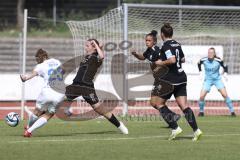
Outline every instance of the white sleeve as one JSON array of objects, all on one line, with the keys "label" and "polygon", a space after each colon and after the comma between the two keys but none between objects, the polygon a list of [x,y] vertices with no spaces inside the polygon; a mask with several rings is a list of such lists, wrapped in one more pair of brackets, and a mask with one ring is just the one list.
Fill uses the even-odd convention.
[{"label": "white sleeve", "polygon": [[40,64],[36,65],[36,67],[34,69],[35,73],[36,71],[39,76],[42,75],[42,68]]}]

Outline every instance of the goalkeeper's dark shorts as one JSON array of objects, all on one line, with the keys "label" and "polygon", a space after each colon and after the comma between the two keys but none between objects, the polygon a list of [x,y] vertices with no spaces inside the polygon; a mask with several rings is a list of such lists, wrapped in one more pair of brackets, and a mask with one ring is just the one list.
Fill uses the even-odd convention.
[{"label": "goalkeeper's dark shorts", "polygon": [[151,94],[151,96],[157,96],[161,98],[166,100],[171,98],[171,97],[173,94],[175,98],[181,96],[187,96],[186,83],[184,83],[177,85],[173,85],[163,80],[157,80],[157,81],[155,80]]},{"label": "goalkeeper's dark shorts", "polygon": [[68,100],[71,101],[76,98],[80,96],[82,96],[86,102],[90,104],[91,105],[93,105],[99,102],[99,100],[95,91],[95,90],[94,86],[89,86],[77,84],[72,84],[66,87],[66,91],[65,94]]}]

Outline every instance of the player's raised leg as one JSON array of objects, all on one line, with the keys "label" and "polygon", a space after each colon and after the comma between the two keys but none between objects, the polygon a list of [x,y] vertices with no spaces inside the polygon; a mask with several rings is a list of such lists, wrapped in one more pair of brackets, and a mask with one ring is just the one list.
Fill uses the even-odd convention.
[{"label": "player's raised leg", "polygon": [[126,126],[120,121],[116,118],[114,114],[110,112],[106,112],[106,111],[102,105],[100,105],[102,104],[98,102],[98,103],[91,105],[93,107],[94,111],[101,115],[102,115],[107,119],[108,119],[110,123],[111,123],[115,126],[124,134],[128,134],[128,130]]}]

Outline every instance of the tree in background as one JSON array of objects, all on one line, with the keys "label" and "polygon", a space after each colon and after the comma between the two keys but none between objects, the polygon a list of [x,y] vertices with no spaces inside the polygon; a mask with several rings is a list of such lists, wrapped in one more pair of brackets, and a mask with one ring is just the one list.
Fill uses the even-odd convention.
[{"label": "tree in background", "polygon": [[[100,1],[94,0],[81,0],[80,2],[76,0],[75,1],[73,0],[68,2],[68,0],[59,0],[58,3],[58,10],[62,10],[60,11],[62,12],[57,14],[68,16],[64,14],[76,13],[77,16],[79,10],[84,13],[92,14],[97,13],[97,9],[101,8],[100,13],[105,13],[110,9],[116,7],[117,2],[128,3],[141,3],[162,4],[179,4],[179,0],[112,0],[114,1],[106,0],[98,0]],[[37,2],[33,1],[28,1],[26,5],[26,0],[17,0],[17,13],[16,17],[17,21],[17,26],[20,30],[23,26],[23,21],[24,13],[23,15],[24,7],[27,7],[32,11],[33,16],[38,16],[33,13],[34,12],[38,11],[39,7],[36,11],[36,8],[33,9],[32,5],[37,3],[43,5],[47,3],[48,2],[42,1]],[[223,0],[182,0],[182,4],[187,5],[232,5],[232,6],[236,5],[240,5],[240,1],[238,0],[227,0],[229,1]],[[46,12],[50,12],[51,15],[51,13],[52,7],[49,8],[45,7],[47,8],[43,11]],[[78,7],[72,8],[71,8],[75,2],[76,5],[74,5]],[[48,4],[53,1],[49,0]],[[97,7],[97,6],[101,5],[102,7]],[[95,4],[93,5],[88,5],[90,4]],[[47,11],[47,9],[49,10],[51,11]],[[63,18],[65,17],[61,17],[59,18]],[[97,15],[100,16],[100,14]]]},{"label": "tree in background", "polygon": [[23,26],[23,22],[24,14],[23,12],[24,8],[25,0],[18,0],[17,5],[17,25],[20,30]]}]

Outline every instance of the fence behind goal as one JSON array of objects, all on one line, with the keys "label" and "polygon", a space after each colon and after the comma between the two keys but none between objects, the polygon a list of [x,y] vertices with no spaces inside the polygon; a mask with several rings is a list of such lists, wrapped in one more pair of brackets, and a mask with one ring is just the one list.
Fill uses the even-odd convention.
[{"label": "fence behind goal", "polygon": [[[106,56],[103,67],[99,75],[96,79],[96,88],[100,90],[104,90],[114,94],[119,101],[120,110],[124,106],[124,113],[135,114],[139,115],[146,114],[159,114],[155,110],[150,107],[149,99],[153,81],[148,62],[136,60],[130,53],[130,48],[135,48],[138,52],[142,52],[146,49],[144,39],[146,34],[154,29],[159,31],[164,22],[168,22],[174,27],[174,38],[182,44],[186,58],[186,62],[184,68],[188,76],[188,92],[189,106],[193,107],[197,112],[198,108],[198,100],[202,84],[198,77],[197,63],[199,59],[207,55],[207,49],[210,47],[216,47],[218,56],[222,57],[229,68],[229,75],[228,82],[225,82],[229,96],[233,99],[235,107],[238,107],[239,96],[236,89],[239,76],[240,34],[239,30],[240,24],[240,7],[185,6],[169,5],[126,4],[121,8],[117,8],[110,11],[104,16],[90,21],[68,21],[67,23],[73,35],[76,55],[82,55],[84,51],[84,41],[89,38],[95,38],[104,43],[105,47]],[[227,114],[228,110],[223,99],[216,89],[212,87],[212,90],[206,98],[207,102],[206,107],[207,114]],[[167,104],[175,109],[176,105],[173,100]],[[159,40],[158,45],[162,42]]]}]

